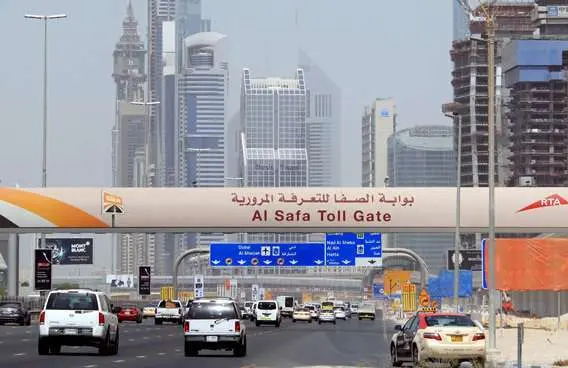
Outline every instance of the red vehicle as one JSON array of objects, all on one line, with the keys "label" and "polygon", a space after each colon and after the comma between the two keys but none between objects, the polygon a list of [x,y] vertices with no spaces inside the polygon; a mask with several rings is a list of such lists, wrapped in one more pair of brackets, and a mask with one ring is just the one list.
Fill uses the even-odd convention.
[{"label": "red vehicle", "polygon": [[121,305],[117,315],[119,324],[125,321],[130,321],[138,323],[142,323],[143,319],[143,314],[139,308],[135,305]]}]

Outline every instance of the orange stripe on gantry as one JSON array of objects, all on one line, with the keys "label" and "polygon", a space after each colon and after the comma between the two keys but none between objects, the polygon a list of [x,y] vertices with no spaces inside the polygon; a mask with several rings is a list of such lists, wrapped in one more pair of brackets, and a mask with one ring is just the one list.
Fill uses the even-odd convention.
[{"label": "orange stripe on gantry", "polygon": [[62,228],[106,228],[110,226],[107,223],[83,210],[69,204],[53,198],[20,189],[0,188],[0,200],[4,201],[33,213]]}]

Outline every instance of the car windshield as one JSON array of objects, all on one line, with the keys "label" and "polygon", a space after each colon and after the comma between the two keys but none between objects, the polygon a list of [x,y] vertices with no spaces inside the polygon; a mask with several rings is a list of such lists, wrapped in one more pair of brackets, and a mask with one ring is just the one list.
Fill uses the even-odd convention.
[{"label": "car windshield", "polygon": [[245,302],[245,308],[251,308],[253,304],[252,302]]},{"label": "car windshield", "polygon": [[425,317],[425,321],[428,327],[433,327],[431,326],[440,327],[476,327],[476,324],[469,317],[460,315],[434,315]]},{"label": "car windshield", "polygon": [[92,293],[51,293],[46,305],[46,310],[98,310],[98,304],[96,295]]},{"label": "car windshield", "polygon": [[357,304],[353,304],[352,303],[351,308],[358,308],[358,305]]},{"label": "car windshield", "polygon": [[123,305],[122,304],[121,309],[137,309],[137,306],[135,305],[131,305],[125,304],[127,305]]},{"label": "car windshield", "polygon": [[305,309],[307,310],[311,310],[309,311],[315,310],[315,307],[310,305],[311,306],[306,306]]},{"label": "car windshield", "polygon": [[257,308],[261,310],[275,310],[276,308],[276,303],[272,302],[259,302]]},{"label": "car windshield", "polygon": [[188,314],[188,319],[238,319],[238,315],[233,304],[231,303],[197,303],[193,304],[192,308]]},{"label": "car windshield", "polygon": [[334,310],[336,311],[340,311],[340,312],[344,311],[344,308],[342,307],[335,307]]},{"label": "car windshield", "polygon": [[16,302],[0,302],[0,308],[21,308],[21,304]]}]

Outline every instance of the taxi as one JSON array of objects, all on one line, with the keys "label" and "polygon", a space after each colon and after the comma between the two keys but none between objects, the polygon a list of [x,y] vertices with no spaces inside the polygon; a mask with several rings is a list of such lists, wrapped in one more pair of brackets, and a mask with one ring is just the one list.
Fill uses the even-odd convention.
[{"label": "taxi", "polygon": [[458,313],[431,312],[420,310],[403,325],[396,325],[394,334],[391,340],[390,349],[391,361],[393,366],[400,366],[406,362],[411,362],[420,367],[424,362],[431,360],[445,361],[455,364],[472,361],[484,367],[486,353],[485,338],[485,331],[467,315]]},{"label": "taxi", "polygon": [[150,305],[145,306],[142,311],[142,315],[144,319],[149,318],[154,318],[156,314],[156,304],[148,304]]},{"label": "taxi", "polygon": [[312,323],[312,319],[311,310],[307,308],[299,308],[295,310],[294,311],[292,317],[292,322],[294,323],[297,321],[305,321],[309,323]]}]

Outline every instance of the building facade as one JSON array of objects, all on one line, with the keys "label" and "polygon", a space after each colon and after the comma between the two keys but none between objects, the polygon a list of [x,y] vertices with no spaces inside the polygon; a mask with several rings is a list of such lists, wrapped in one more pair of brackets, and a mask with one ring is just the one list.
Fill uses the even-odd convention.
[{"label": "building facade", "polygon": [[[134,16],[134,10],[129,2],[126,16],[122,24],[123,32],[113,52],[113,76],[116,86],[116,110],[115,125],[113,129],[113,185],[117,187],[138,187],[144,185],[146,144],[147,136],[148,116],[144,106],[132,104],[132,102],[140,102],[145,100],[144,85],[146,81],[145,58],[146,53],[143,42],[138,33],[138,23]],[[154,266],[155,258],[155,249],[153,240],[145,234],[134,234],[118,235],[114,234],[115,239],[118,249],[112,249],[113,259],[116,264],[111,265],[111,270],[131,274],[135,273],[137,265],[147,265]],[[140,162],[142,157],[142,167]]]},{"label": "building facade", "polygon": [[567,163],[566,135],[568,131],[568,115],[567,104],[568,94],[566,76],[563,65],[563,51],[568,49],[568,40],[555,40],[537,39],[535,40],[514,40],[504,46],[503,57],[505,87],[510,89],[511,98],[507,106],[511,141],[511,174],[508,185],[513,186],[542,186],[546,187],[565,186],[568,180]]},{"label": "building facade", "polygon": [[[242,75],[241,98],[241,117],[240,168],[239,176],[243,178],[243,185],[247,187],[306,187],[309,183],[308,148],[306,119],[307,99],[307,90],[303,69],[297,69],[294,78],[254,78],[249,69],[244,69]],[[307,234],[285,233],[281,234],[251,233],[241,237],[244,242],[306,242],[308,238]],[[292,272],[292,270],[278,270],[278,272]],[[266,270],[267,273],[275,270]]]},{"label": "building facade", "polygon": [[362,120],[362,187],[377,187],[390,186],[391,182],[388,172],[388,138],[392,135],[395,130],[396,118],[396,108],[394,98],[386,98],[384,99],[376,99],[371,106],[366,107]]},{"label": "building facade", "polygon": [[[388,138],[388,175],[392,178],[396,187],[451,187],[456,185],[456,155],[454,149],[453,127],[449,126],[430,126],[426,125],[398,131]],[[454,235],[447,233],[429,233],[425,234],[415,233],[397,233],[392,236],[391,240],[394,247],[411,249],[418,253],[428,265],[431,273],[435,273],[446,268],[447,250],[453,249]]]},{"label": "building facade", "polygon": [[[178,86],[179,107],[178,114],[178,141],[174,142],[177,152],[178,185],[182,187],[225,187],[225,132],[227,121],[228,88],[229,84],[228,39],[226,35],[214,32],[201,32],[185,38],[183,46],[183,68],[180,72]],[[223,233],[199,233],[186,238],[182,241],[191,246],[207,246],[213,242],[224,241]]]},{"label": "building facade", "polygon": [[307,88],[308,100],[306,108],[307,143],[309,166],[309,176],[308,181],[310,187],[341,187],[341,90],[309,56],[303,50],[299,50],[298,59],[298,67],[304,71]]}]

